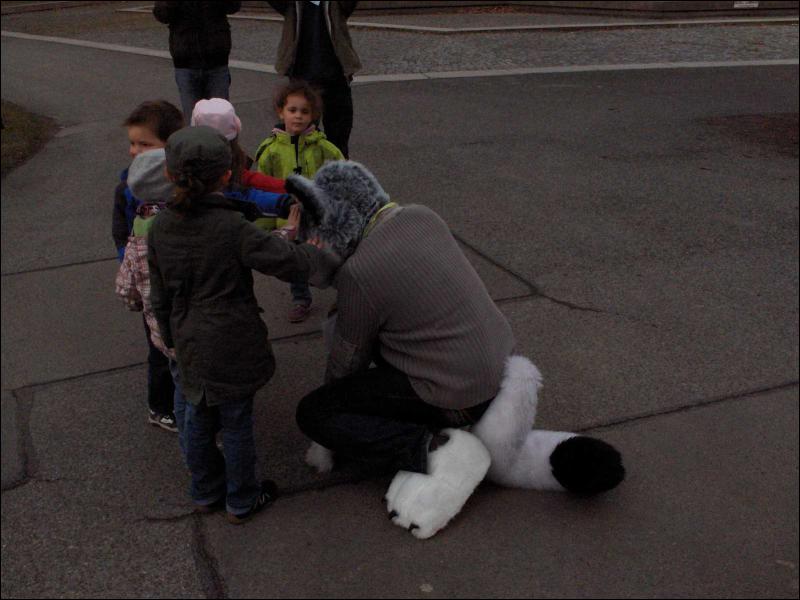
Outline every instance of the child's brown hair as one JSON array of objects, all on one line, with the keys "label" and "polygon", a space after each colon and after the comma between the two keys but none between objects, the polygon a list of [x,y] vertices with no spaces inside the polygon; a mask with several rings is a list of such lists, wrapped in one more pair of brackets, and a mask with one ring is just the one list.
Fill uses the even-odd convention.
[{"label": "child's brown hair", "polygon": [[241,185],[243,172],[249,170],[253,160],[249,158],[239,144],[237,139],[232,140],[230,140],[230,144],[232,155],[232,163],[231,167],[232,173],[231,183],[237,185]]},{"label": "child's brown hair", "polygon": [[274,98],[274,107],[277,113],[284,107],[290,95],[303,95],[311,107],[312,115],[312,120],[317,120],[321,117],[323,109],[323,103],[320,95],[311,85],[304,81],[300,80],[293,80],[276,91]]},{"label": "child's brown hair", "polygon": [[164,100],[144,101],[133,110],[123,123],[124,127],[139,126],[145,126],[162,141],[166,142],[170,135],[184,126],[183,114],[179,109],[169,102]]}]

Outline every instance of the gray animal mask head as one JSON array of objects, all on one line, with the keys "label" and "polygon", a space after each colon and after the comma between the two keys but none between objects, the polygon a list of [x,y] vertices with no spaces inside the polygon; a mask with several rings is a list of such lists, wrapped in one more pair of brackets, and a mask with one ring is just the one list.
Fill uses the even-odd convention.
[{"label": "gray animal mask head", "polygon": [[359,163],[351,161],[336,161],[325,164],[316,174],[313,181],[297,175],[290,175],[286,181],[287,192],[296,195],[303,205],[302,229],[308,237],[317,235],[344,259],[354,252],[370,219],[378,210],[389,202],[389,198],[372,173]]}]

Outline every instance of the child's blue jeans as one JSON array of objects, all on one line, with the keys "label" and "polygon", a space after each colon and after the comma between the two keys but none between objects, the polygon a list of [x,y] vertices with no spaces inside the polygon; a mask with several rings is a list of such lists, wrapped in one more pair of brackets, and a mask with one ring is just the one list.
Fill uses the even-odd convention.
[{"label": "child's blue jeans", "polygon": [[[238,515],[249,512],[260,492],[260,486],[256,478],[255,470],[256,458],[253,431],[253,395],[208,407],[205,398],[197,405],[187,402],[185,413],[185,428],[186,456],[192,479],[190,490],[193,501],[199,505],[210,505],[225,497],[228,512]],[[217,447],[215,442],[216,434],[220,429],[223,435],[224,455]]]},{"label": "child's blue jeans", "polygon": [[172,378],[174,386],[173,405],[173,410],[178,431],[179,443],[182,455],[186,461],[186,440],[185,436],[186,400],[182,388],[180,375],[177,362],[171,359],[169,361],[169,368]]}]

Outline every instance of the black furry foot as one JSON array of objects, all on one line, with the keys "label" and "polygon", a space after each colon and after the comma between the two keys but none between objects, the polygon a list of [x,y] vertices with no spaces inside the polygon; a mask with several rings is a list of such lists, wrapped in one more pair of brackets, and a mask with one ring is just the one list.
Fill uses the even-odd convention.
[{"label": "black furry foot", "polygon": [[625,472],[620,453],[612,446],[598,439],[582,436],[577,436],[568,439],[557,445],[550,457],[553,475],[564,488],[571,492],[589,495],[611,490],[624,480]]}]

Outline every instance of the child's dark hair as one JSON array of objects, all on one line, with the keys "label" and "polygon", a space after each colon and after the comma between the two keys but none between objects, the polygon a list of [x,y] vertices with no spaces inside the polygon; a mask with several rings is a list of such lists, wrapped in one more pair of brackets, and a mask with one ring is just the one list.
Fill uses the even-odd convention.
[{"label": "child's dark hair", "polygon": [[184,126],[183,114],[179,109],[169,102],[164,100],[144,101],[133,110],[123,123],[125,127],[145,125],[161,140],[166,142],[170,135]]},{"label": "child's dark hair", "polygon": [[170,136],[165,145],[165,158],[168,176],[175,185],[175,196],[169,207],[183,213],[190,212],[194,207],[196,201],[209,194],[220,191],[225,184],[225,180],[232,163],[231,151],[229,141],[216,130],[206,126],[185,127]]},{"label": "child's dark hair", "polygon": [[169,206],[177,211],[185,214],[192,211],[194,207],[194,201],[205,196],[210,193],[220,190],[223,186],[222,177],[218,172],[202,173],[201,174],[189,173],[182,173],[175,175],[173,180],[175,184],[174,198],[170,201]]},{"label": "child's dark hair", "polygon": [[244,151],[239,144],[237,139],[235,139],[230,141],[232,160],[231,168],[232,172],[231,183],[240,186],[243,172],[249,170],[250,166],[247,154]]},{"label": "child's dark hair", "polygon": [[277,112],[283,109],[290,95],[300,95],[304,96],[311,106],[312,115],[312,119],[316,120],[321,117],[323,109],[323,104],[321,96],[311,85],[304,81],[300,80],[293,80],[288,83],[277,90],[274,97],[274,107]]}]

